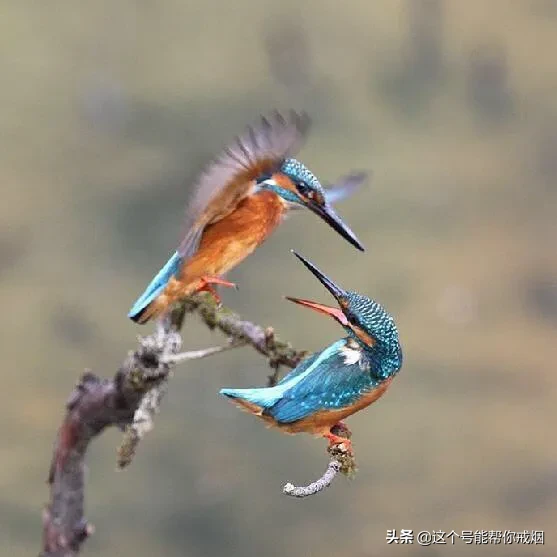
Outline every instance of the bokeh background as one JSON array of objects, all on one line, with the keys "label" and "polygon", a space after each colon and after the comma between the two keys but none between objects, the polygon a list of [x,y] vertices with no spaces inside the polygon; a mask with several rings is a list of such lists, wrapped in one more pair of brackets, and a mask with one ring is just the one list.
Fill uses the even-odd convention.
[{"label": "bokeh background", "polygon": [[[555,555],[557,532],[556,360],[557,350],[557,0],[442,0],[182,2],[163,2],[1,2],[0,166],[2,178],[0,210],[0,334],[3,359],[0,450],[0,555],[15,557],[37,554],[41,535],[40,512],[48,494],[45,482],[55,432],[72,386],[85,367],[109,377],[133,346],[140,329],[125,317],[130,305],[176,245],[189,185],[205,161],[260,114],[274,108],[307,109],[315,121],[312,134],[300,157],[324,182],[360,168],[374,172],[369,186],[338,208],[369,249],[362,256],[310,213],[297,213],[255,254],[229,276],[242,290],[224,293],[225,303],[250,319],[273,327],[300,348],[319,349],[340,336],[337,325],[282,301],[284,293],[327,301],[327,295],[287,251],[294,246],[343,285],[378,299],[397,317],[406,364],[385,399],[350,420],[360,469],[355,481],[339,478],[327,492],[303,502],[283,497],[280,490],[285,481],[308,482],[322,473],[327,461],[324,442],[305,436],[282,436],[218,397],[219,387],[264,385],[268,372],[265,361],[247,348],[179,368],[155,427],[128,472],[115,471],[116,430],[95,441],[89,456],[87,515],[98,529],[82,554],[121,556],[340,556]],[[386,529],[424,530],[546,530],[546,546],[433,546],[386,546]],[[186,328],[186,347],[204,347],[223,340],[192,320]]]}]

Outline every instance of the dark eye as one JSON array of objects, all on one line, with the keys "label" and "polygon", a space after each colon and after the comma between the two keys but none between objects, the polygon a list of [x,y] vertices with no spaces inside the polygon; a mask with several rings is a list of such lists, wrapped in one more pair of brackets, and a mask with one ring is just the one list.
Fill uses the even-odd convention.
[{"label": "dark eye", "polygon": [[308,185],[303,182],[299,182],[295,185],[298,191],[302,196],[306,197],[310,197],[312,191],[310,187]]},{"label": "dark eye", "polygon": [[324,202],[323,197],[320,193],[303,182],[299,182],[296,187],[299,193],[305,198],[316,203],[321,204]]}]

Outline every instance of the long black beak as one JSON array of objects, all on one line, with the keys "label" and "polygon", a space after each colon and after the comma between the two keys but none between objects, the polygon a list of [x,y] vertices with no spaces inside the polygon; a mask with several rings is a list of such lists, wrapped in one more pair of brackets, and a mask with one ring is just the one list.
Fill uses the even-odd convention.
[{"label": "long black beak", "polygon": [[352,231],[337,214],[329,203],[325,202],[325,204],[321,205],[311,201],[306,204],[309,209],[320,217],[344,238],[354,246],[361,251],[365,251],[364,247]]},{"label": "long black beak", "polygon": [[345,298],[346,294],[344,290],[339,287],[330,279],[315,266],[309,261],[299,254],[293,250],[291,250],[292,252],[305,266],[327,289],[334,297],[339,303]]}]

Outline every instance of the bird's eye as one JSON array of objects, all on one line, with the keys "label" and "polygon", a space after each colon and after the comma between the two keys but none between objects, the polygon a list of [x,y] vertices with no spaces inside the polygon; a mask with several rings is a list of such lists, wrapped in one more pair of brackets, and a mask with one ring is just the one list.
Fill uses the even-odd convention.
[{"label": "bird's eye", "polygon": [[299,182],[296,184],[296,188],[301,195],[305,197],[310,197],[312,190],[304,182]]},{"label": "bird's eye", "polygon": [[303,182],[299,182],[296,187],[300,195],[306,199],[315,203],[321,204],[325,203],[323,197],[320,193]]}]

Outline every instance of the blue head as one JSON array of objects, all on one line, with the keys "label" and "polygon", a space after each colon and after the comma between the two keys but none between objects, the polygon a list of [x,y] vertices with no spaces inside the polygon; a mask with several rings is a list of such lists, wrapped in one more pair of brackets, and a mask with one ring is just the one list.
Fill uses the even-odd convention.
[{"label": "blue head", "polygon": [[363,252],[364,247],[352,231],[335,212],[331,205],[327,202],[324,189],[314,174],[304,165],[296,159],[291,158],[283,161],[278,171],[261,176],[257,181],[259,188],[273,191],[288,203],[298,206],[306,207],[321,218],[349,242]]},{"label": "blue head", "polygon": [[356,340],[369,357],[375,364],[376,370],[386,376],[390,375],[399,370],[402,364],[402,353],[399,341],[398,331],[393,318],[381,305],[369,298],[354,292],[343,290],[325,275],[310,262],[295,252],[293,252],[304,265],[310,270],[335,298],[339,306],[338,308],[332,307],[311,301],[288,297],[289,300],[332,317],[341,324],[351,337]]}]

